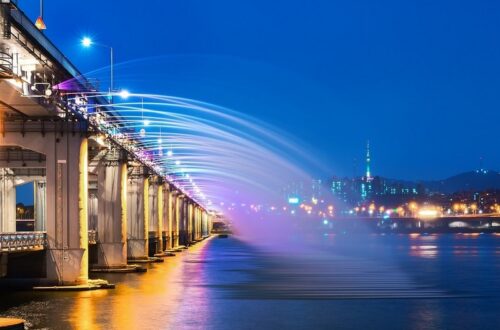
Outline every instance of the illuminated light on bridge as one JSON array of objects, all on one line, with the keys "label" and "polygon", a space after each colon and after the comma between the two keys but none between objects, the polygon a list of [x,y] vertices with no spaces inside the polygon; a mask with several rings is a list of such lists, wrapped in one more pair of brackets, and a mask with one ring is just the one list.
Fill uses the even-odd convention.
[{"label": "illuminated light on bridge", "polygon": [[123,99],[127,99],[130,95],[130,92],[127,90],[123,90],[119,92],[118,91],[118,95]]},{"label": "illuminated light on bridge", "polygon": [[81,41],[81,42],[84,47],[90,47],[92,44],[92,39],[89,37],[83,37]]},{"label": "illuminated light on bridge", "polygon": [[421,219],[425,219],[429,220],[434,219],[441,216],[442,212],[441,211],[438,207],[434,206],[424,206],[419,209],[417,213],[417,217]]}]

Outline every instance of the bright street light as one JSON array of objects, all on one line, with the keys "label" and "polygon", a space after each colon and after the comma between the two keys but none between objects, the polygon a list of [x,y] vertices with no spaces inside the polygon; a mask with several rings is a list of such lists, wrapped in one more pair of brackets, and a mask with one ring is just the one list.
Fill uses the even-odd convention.
[{"label": "bright street light", "polygon": [[125,90],[123,90],[119,92],[119,96],[124,99],[127,99],[130,95],[129,91]]},{"label": "bright street light", "polygon": [[90,38],[88,37],[84,37],[81,39],[81,43],[84,47],[88,48],[93,45],[99,46],[110,49],[110,89],[109,91],[112,99],[114,88],[114,56],[113,47],[104,44],[92,42],[94,41]]},{"label": "bright street light", "polygon": [[81,41],[82,45],[85,47],[90,47],[92,44],[92,40],[88,37],[84,37]]}]

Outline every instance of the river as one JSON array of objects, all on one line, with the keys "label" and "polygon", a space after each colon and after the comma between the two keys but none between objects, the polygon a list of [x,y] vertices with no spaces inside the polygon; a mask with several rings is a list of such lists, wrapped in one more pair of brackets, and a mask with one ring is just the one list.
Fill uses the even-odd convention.
[{"label": "river", "polygon": [[271,247],[250,244],[236,237],[209,239],[159,264],[150,264],[147,273],[98,275],[116,284],[116,289],[80,292],[1,292],[0,312],[1,316],[14,316],[26,319],[30,329],[325,329],[492,329],[500,327],[500,236],[492,234],[387,235],[363,234],[339,235],[317,234],[305,238],[315,244],[299,244],[296,237],[289,240],[289,246]]}]

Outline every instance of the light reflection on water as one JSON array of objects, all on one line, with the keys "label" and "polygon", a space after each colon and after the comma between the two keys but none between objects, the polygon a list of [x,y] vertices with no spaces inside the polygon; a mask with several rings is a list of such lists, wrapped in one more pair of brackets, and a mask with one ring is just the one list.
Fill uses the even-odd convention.
[{"label": "light reflection on water", "polygon": [[500,237],[492,235],[471,236],[455,235],[365,235],[361,236],[338,235],[322,239],[313,249],[267,250],[246,244],[234,238],[210,240],[197,245],[175,257],[165,259],[165,263],[152,265],[146,274],[113,274],[105,277],[118,285],[116,289],[74,293],[3,293],[0,305],[1,315],[21,316],[31,323],[31,328],[76,329],[273,329],[280,327],[295,329],[316,328],[331,328],[348,329],[359,328],[412,329],[449,328],[494,328],[497,323],[496,312],[500,306],[500,281],[497,275],[500,270]]}]

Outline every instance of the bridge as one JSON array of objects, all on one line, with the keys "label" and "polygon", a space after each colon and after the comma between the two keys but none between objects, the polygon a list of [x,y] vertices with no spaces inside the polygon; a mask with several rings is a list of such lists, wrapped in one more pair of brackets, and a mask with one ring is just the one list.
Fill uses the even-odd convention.
[{"label": "bridge", "polygon": [[[1,35],[0,44],[0,281],[18,276],[16,263],[28,261],[18,256],[35,254],[43,259],[43,270],[26,276],[48,285],[86,285],[89,281],[89,269],[107,270],[130,269],[127,265],[129,261],[150,262],[154,256],[163,256],[209,236],[211,229],[212,215],[201,203],[170,181],[166,172],[143,153],[145,147],[129,133],[130,129],[120,123],[120,118],[109,99],[96,95],[96,89],[78,70],[25,15],[13,1],[2,1],[0,5]],[[17,231],[16,220],[16,187],[32,181],[34,189],[34,207],[31,231]],[[70,88],[60,89],[56,87],[69,82]]]},{"label": "bridge", "polygon": [[380,217],[364,217],[360,216],[340,217],[325,221],[319,228],[339,232],[349,232],[366,231],[382,233],[496,233],[500,232],[500,216],[497,214],[476,214],[478,215],[442,216],[431,218],[405,217],[390,217],[386,218]]}]

